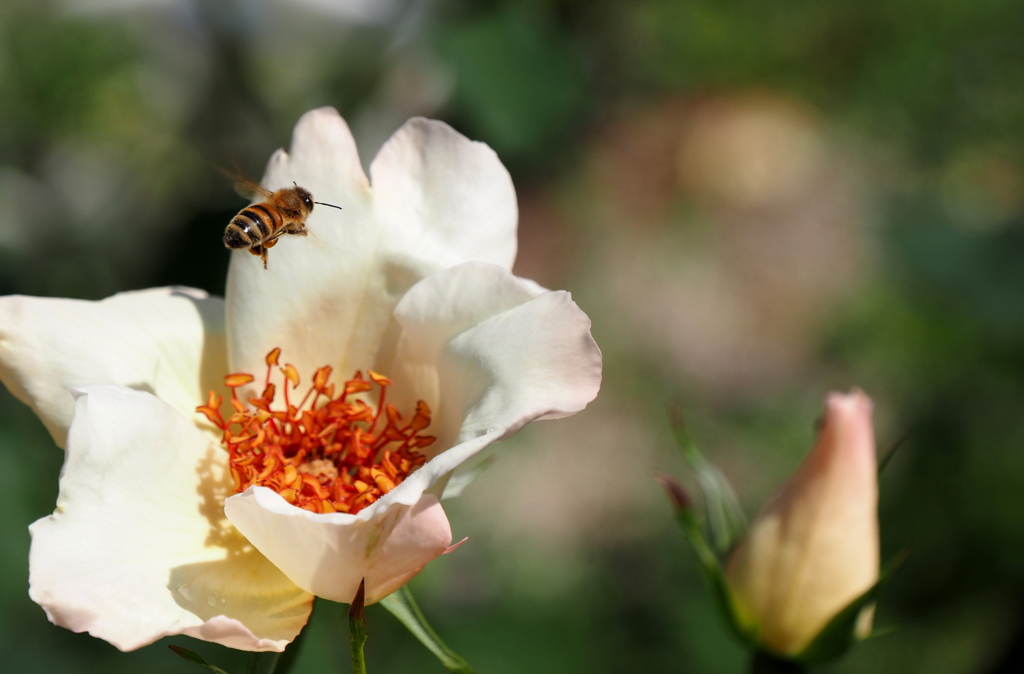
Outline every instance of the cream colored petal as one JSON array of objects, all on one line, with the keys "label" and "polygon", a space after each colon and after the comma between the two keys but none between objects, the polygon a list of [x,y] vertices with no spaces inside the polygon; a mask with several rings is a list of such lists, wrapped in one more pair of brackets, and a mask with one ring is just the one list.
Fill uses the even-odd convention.
[{"label": "cream colored petal", "polygon": [[229,498],[225,504],[225,511],[233,524],[298,586],[319,596],[350,604],[364,578],[367,604],[377,602],[406,583],[430,561],[445,552],[453,538],[443,508],[435,497],[427,495],[411,506],[399,505],[386,509],[365,510],[355,516],[342,513],[316,514],[290,505],[275,492],[264,487],[251,487],[243,493]]},{"label": "cream colored petal", "polygon": [[294,129],[290,152],[278,151],[270,160],[262,184],[270,190],[291,186],[293,182],[310,190],[315,200],[342,206],[344,211],[317,205],[306,222],[314,234],[306,237],[284,236],[270,252],[266,271],[259,258],[244,251],[233,251],[227,280],[228,350],[231,371],[261,375],[265,370],[264,357],[273,347],[283,348],[283,361],[293,363],[304,377],[320,366],[330,364],[347,373],[351,368],[347,359],[356,342],[368,349],[362,342],[364,325],[374,326],[378,334],[388,319],[393,303],[375,301],[388,295],[386,280],[375,263],[380,234],[373,217],[370,186],[360,164],[354,141],[344,120],[332,108],[321,108],[304,114]]},{"label": "cream colored petal", "polygon": [[810,454],[784,488],[764,507],[727,563],[727,577],[743,611],[760,625],[762,642],[777,652],[792,655],[803,649],[840,610],[876,583],[879,575],[879,535],[877,515],[877,468],[870,399],[860,391],[845,395],[834,393],[828,397],[824,424]]},{"label": "cream colored petal", "polygon": [[564,417],[580,411],[598,394],[601,378],[601,354],[590,333],[590,321],[566,292],[545,292],[534,283],[517,278],[500,267],[479,263],[469,263],[433,274],[409,291],[395,311],[403,330],[393,372],[395,399],[399,409],[408,409],[416,398],[424,399],[434,410],[433,423],[426,431],[439,439],[431,448],[441,452],[372,507],[386,507],[390,502],[417,503],[420,494],[489,444],[510,436],[532,420]]},{"label": "cream colored petal", "polygon": [[0,297],[0,379],[14,395],[33,408],[61,447],[75,406],[68,388],[101,383],[118,384],[153,393],[183,414],[194,419],[194,409],[211,388],[219,388],[226,366],[224,339],[224,307],[222,299],[207,296],[204,292],[185,288],[160,288],[118,294],[98,302],[16,296]]},{"label": "cream colored petal", "polygon": [[412,267],[432,270],[471,261],[489,262],[510,270],[515,259],[517,246],[516,234],[518,214],[515,191],[511,178],[493,150],[483,143],[470,141],[443,122],[414,117],[408,121],[382,148],[370,167],[374,193],[374,210],[384,230],[383,246],[396,261],[411,260]]},{"label": "cream colored petal", "polygon": [[223,500],[232,490],[225,453],[192,423],[152,395],[119,386],[97,385],[79,389],[55,513],[31,525],[30,594],[55,624],[104,639],[122,650],[133,650],[168,635],[184,634],[245,650],[281,650],[301,631],[311,609],[312,596],[299,589],[247,542],[223,517]]},{"label": "cream colored petal", "polygon": [[343,211],[317,205],[307,222],[316,236],[282,238],[270,252],[266,271],[259,259],[242,250],[232,254],[227,287],[230,369],[259,375],[265,370],[264,357],[273,348],[282,347],[284,361],[294,364],[304,377],[323,365],[332,365],[341,378],[390,360],[397,330],[391,313],[404,292],[423,277],[443,267],[474,259],[490,260],[510,267],[515,254],[516,205],[510,177],[487,146],[469,141],[444,124],[412,119],[386,143],[371,170],[375,182],[372,188],[362,170],[349,128],[334,109],[323,108],[306,113],[295,127],[290,152],[278,151],[270,161],[262,184],[270,190],[290,186],[294,182],[310,190],[316,200],[342,206]]}]

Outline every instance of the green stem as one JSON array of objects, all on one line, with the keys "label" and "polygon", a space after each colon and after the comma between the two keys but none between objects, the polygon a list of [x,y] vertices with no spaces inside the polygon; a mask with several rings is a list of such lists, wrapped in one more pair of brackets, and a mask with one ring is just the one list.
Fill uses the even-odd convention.
[{"label": "green stem", "polygon": [[352,664],[352,670],[353,674],[366,674],[366,668],[363,648],[366,638],[364,633],[361,640],[354,637],[351,642]]},{"label": "green stem", "polygon": [[792,661],[780,659],[760,651],[754,654],[754,656],[751,662],[750,670],[751,674],[805,674],[809,671],[805,666]]},{"label": "green stem", "polygon": [[365,581],[360,584],[356,595],[351,604],[349,615],[350,639],[352,662],[352,674],[366,674],[364,647],[368,637],[364,611],[365,591]]}]

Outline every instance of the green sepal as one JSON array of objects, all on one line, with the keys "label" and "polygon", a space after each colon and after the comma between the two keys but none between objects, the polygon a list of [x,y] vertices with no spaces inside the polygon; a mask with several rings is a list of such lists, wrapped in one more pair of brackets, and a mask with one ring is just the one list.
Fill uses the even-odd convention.
[{"label": "green sepal", "polygon": [[840,611],[822,630],[809,645],[790,659],[808,665],[816,665],[837,659],[847,651],[858,639],[856,632],[857,623],[862,612],[868,605],[874,602],[880,589],[909,556],[909,551],[904,550],[886,564],[880,573],[878,581],[870,588]]},{"label": "green sepal", "polygon": [[363,579],[354,598],[350,604],[349,617],[350,642],[353,674],[366,674],[364,647],[368,637],[367,624],[365,618],[365,579]]},{"label": "green sepal", "polygon": [[914,431],[914,428],[910,428],[896,439],[888,451],[879,459],[877,473],[880,478],[891,461],[895,456],[900,448],[904,445]]},{"label": "green sepal", "polygon": [[183,659],[194,664],[198,665],[218,674],[228,674],[226,671],[210,663],[197,653],[186,648],[174,645],[169,645],[169,648]]},{"label": "green sepal", "polygon": [[707,525],[711,540],[711,546],[719,554],[725,554],[741,539],[746,529],[746,520],[738,499],[729,482],[716,466],[704,457],[688,433],[680,409],[672,410],[672,427],[677,446],[688,466],[693,472],[704,498]]},{"label": "green sepal", "polygon": [[656,474],[655,479],[665,488],[675,511],[676,518],[686,537],[696,552],[699,564],[705,578],[711,587],[724,622],[737,638],[749,648],[754,649],[758,647],[751,628],[745,625],[719,559],[705,538],[702,528],[693,511],[692,503],[680,484],[668,475]]},{"label": "green sepal", "polygon": [[473,674],[473,670],[465,660],[451,650],[440,638],[427,622],[407,586],[402,588],[383,599],[379,603],[396,617],[420,642],[438,658],[445,668],[458,674]]}]

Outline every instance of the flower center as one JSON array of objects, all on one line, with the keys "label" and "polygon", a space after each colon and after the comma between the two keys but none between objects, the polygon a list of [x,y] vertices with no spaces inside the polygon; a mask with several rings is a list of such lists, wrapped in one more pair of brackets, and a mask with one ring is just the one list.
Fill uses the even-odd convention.
[{"label": "flower center", "polygon": [[[416,450],[432,445],[436,438],[420,434],[429,426],[431,411],[424,401],[419,401],[412,417],[407,421],[385,400],[387,387],[394,385],[386,377],[371,371],[367,381],[359,371],[338,390],[330,381],[332,369],[329,365],[317,369],[308,390],[296,405],[292,401],[300,382],[298,371],[290,364],[279,367],[280,348],[275,348],[266,356],[267,372],[262,396],[248,399],[248,406],[238,399],[238,389],[256,379],[248,373],[228,374],[224,382],[232,391],[230,402],[234,413],[225,421],[220,411],[223,400],[211,390],[206,404],[196,408],[222,431],[222,444],[230,455],[229,465],[237,494],[254,485],[272,488],[288,502],[307,510],[320,513],[341,512],[355,514],[392,490],[427,459]],[[276,368],[282,376],[284,409],[273,408],[277,385],[271,381]],[[374,389],[380,388],[375,407],[357,395]]]}]

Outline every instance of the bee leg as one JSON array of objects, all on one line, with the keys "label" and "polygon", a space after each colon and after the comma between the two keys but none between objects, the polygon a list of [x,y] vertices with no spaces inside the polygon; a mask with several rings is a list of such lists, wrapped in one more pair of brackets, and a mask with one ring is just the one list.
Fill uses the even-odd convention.
[{"label": "bee leg", "polygon": [[304,225],[299,229],[291,232],[296,235],[306,237],[309,233],[309,229]]},{"label": "bee leg", "polygon": [[266,270],[267,266],[267,251],[265,245],[257,244],[248,249],[251,254],[255,256],[260,256],[263,261],[264,267]]},{"label": "bee leg", "polygon": [[278,238],[273,238],[275,239],[265,240],[262,245],[262,246],[267,249],[271,248],[278,243]]}]

